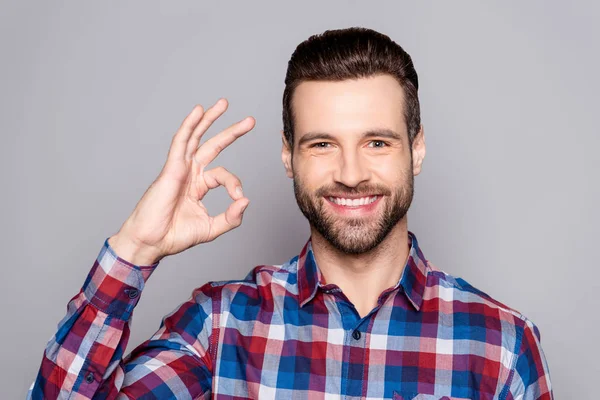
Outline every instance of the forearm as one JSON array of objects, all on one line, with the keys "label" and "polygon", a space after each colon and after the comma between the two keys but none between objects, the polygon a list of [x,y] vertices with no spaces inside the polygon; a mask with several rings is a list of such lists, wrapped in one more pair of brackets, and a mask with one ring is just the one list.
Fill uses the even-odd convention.
[{"label": "forearm", "polygon": [[139,300],[144,285],[156,266],[137,266],[119,257],[107,240],[104,245],[81,290],[67,305],[67,314],[60,322],[56,333],[47,344],[38,375],[28,396],[32,398],[65,398],[73,391],[91,399],[100,386],[109,387],[111,382],[116,382],[114,390],[118,391],[119,380],[113,378],[123,372],[119,365],[129,338],[129,325],[133,310]]}]

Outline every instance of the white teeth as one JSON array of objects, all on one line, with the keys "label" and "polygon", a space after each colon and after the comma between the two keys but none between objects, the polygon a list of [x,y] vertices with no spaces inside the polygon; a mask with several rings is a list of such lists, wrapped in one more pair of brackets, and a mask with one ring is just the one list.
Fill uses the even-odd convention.
[{"label": "white teeth", "polygon": [[365,197],[358,199],[350,199],[330,197],[328,198],[330,201],[339,205],[354,207],[362,206],[365,205],[370,204],[377,200],[377,196],[372,196],[374,197]]}]

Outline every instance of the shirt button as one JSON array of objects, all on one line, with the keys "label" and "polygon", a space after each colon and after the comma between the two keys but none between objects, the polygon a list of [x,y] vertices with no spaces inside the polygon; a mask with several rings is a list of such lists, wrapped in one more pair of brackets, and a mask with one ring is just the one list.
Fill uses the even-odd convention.
[{"label": "shirt button", "polygon": [[352,336],[355,340],[359,340],[361,338],[361,334],[359,330],[354,330],[352,334]]},{"label": "shirt button", "polygon": [[134,299],[139,295],[139,291],[138,290],[133,288],[134,289],[129,289],[127,292],[130,299]]},{"label": "shirt button", "polygon": [[92,374],[91,372],[86,375],[85,379],[88,384],[90,384],[94,381],[94,377],[93,372]]}]

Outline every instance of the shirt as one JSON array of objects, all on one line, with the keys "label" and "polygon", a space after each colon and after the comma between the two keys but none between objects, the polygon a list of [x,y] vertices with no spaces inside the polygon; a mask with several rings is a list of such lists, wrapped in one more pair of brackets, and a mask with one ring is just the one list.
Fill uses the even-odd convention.
[{"label": "shirt", "polygon": [[123,358],[123,353],[129,338],[132,313],[147,280],[158,265],[136,266],[119,257],[106,240],[80,292],[70,300],[66,314],[45,349],[39,372],[27,398],[118,399],[208,399],[422,399],[553,399],[549,371],[540,343],[540,331],[532,321],[461,279],[440,270],[426,259],[414,234],[408,231],[409,254],[397,285],[382,292],[374,309],[361,318],[353,305],[336,284],[324,282],[313,253],[310,237],[299,254],[282,265],[263,265],[253,268],[245,279],[207,283],[194,290],[190,298],[163,319],[157,332]]}]

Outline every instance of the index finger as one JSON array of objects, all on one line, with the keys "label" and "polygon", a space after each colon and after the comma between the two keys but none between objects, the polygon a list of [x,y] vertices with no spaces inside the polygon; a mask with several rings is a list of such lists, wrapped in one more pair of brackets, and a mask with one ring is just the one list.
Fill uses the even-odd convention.
[{"label": "index finger", "polygon": [[208,140],[198,148],[194,156],[195,161],[203,165],[208,165],[227,147],[240,137],[251,130],[255,125],[255,121],[253,117],[246,117],[246,118],[234,124]]}]

